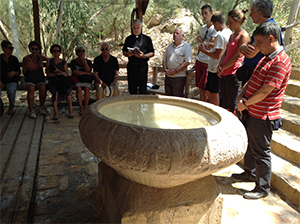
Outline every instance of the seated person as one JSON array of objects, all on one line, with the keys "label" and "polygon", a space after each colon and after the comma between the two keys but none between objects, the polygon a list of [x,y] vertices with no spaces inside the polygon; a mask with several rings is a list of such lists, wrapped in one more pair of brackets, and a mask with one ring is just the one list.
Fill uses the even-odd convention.
[{"label": "seated person", "polygon": [[110,52],[110,48],[109,43],[105,42],[104,41],[101,45],[101,51],[102,53],[94,59],[94,73],[96,84],[95,82],[96,88],[96,100],[100,100],[100,99],[104,98],[104,89],[107,87],[113,88],[113,96],[115,96],[119,95],[118,85],[117,81],[119,76],[119,66],[117,58],[111,55]]},{"label": "seated person", "polygon": [[76,89],[76,93],[77,99],[79,106],[80,111],[79,113],[81,116],[83,112],[82,97],[82,88],[84,91],[84,107],[85,109],[88,105],[90,98],[90,90],[92,86],[93,77],[92,68],[92,62],[89,60],[85,58],[85,50],[83,46],[78,45],[75,49],[76,54],[77,58],[72,60],[71,62],[71,66],[73,81],[75,85]]},{"label": "seated person", "polygon": [[1,45],[3,52],[1,55],[1,66],[0,75],[1,79],[2,87],[0,87],[0,94],[1,96],[1,91],[4,86],[6,88],[9,101],[9,105],[8,114],[11,115],[14,113],[15,101],[16,92],[19,79],[20,72],[20,67],[18,58],[12,55],[14,48],[12,45],[12,43],[6,40],[1,41]]},{"label": "seated person", "polygon": [[51,46],[50,51],[52,53],[53,57],[47,62],[46,66],[46,70],[47,76],[49,79],[49,89],[52,94],[52,98],[54,113],[53,120],[58,120],[58,109],[57,105],[59,101],[63,101],[66,98],[67,102],[69,109],[69,118],[73,118],[74,117],[72,107],[72,101],[70,93],[71,93],[72,85],[72,81],[70,77],[68,75],[68,69],[67,62],[64,60],[59,58],[59,57],[61,53],[61,48],[59,45],[55,44]]},{"label": "seated person", "polygon": [[33,109],[34,101],[34,92],[36,87],[39,91],[39,98],[40,104],[39,111],[43,116],[46,112],[45,111],[44,105],[46,97],[46,81],[45,76],[43,70],[43,66],[42,62],[48,60],[48,58],[40,54],[41,48],[40,44],[36,41],[31,41],[28,46],[31,53],[23,58],[23,73],[25,76],[25,87],[27,91],[27,98],[29,109],[29,117],[35,119],[36,115]]}]

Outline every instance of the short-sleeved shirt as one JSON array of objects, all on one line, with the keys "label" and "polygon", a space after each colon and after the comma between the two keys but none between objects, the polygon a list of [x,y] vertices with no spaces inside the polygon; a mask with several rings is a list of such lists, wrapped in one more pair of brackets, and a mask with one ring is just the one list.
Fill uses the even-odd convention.
[{"label": "short-sleeved shirt", "polygon": [[[163,61],[165,61],[168,69],[175,69],[185,62],[187,62],[191,63],[192,61],[192,50],[190,44],[184,41],[183,40],[181,44],[177,46],[173,43],[169,44],[168,47],[167,47],[163,57]],[[172,77],[185,77],[187,68],[185,68],[177,73],[173,76],[169,76]]]},{"label": "short-sleeved shirt", "polygon": [[[73,59],[71,62],[70,67],[73,73],[74,70],[79,71],[83,71],[83,72],[85,71],[84,64],[80,65],[76,60],[77,59]],[[87,62],[89,67],[92,68],[92,64],[91,60],[86,59]]]},{"label": "short-sleeved shirt", "polygon": [[[217,35],[217,31],[215,30],[213,25],[208,28],[207,27],[207,23],[200,28],[200,34],[199,34],[202,39],[207,42],[212,38],[210,37],[215,37]],[[204,63],[208,64],[210,57],[203,53],[204,52],[199,52],[199,53],[196,59],[197,60]]]},{"label": "short-sleeved shirt", "polygon": [[222,57],[225,52],[227,43],[228,43],[230,36],[232,33],[233,32],[229,29],[224,29],[221,31],[219,31],[216,37],[212,51],[213,52],[217,49],[222,49],[221,55],[219,59],[217,59],[211,58],[208,64],[207,72],[208,71],[212,73],[217,73],[217,68]]},{"label": "short-sleeved shirt", "polygon": [[108,85],[113,82],[115,76],[115,72],[117,69],[117,71],[119,70],[119,66],[117,58],[111,55],[109,59],[106,63],[103,59],[101,54],[94,59],[94,72],[98,72],[98,75],[101,80],[106,84]]},{"label": "short-sleeved shirt", "polygon": [[254,95],[255,92],[259,89],[265,84],[275,87],[273,90],[266,98],[259,102],[249,106],[249,115],[260,119],[265,120],[269,117],[269,120],[275,120],[280,118],[280,108],[285,90],[288,83],[291,71],[291,65],[290,60],[288,56],[282,48],[279,49],[268,56],[263,57],[254,70],[245,93],[245,96],[247,99]]},{"label": "short-sleeved shirt", "polygon": [[[260,52],[258,52],[257,55],[252,58],[245,58],[244,61],[244,65],[251,67],[252,67],[256,66],[261,59],[262,58],[265,56]],[[280,45],[284,47],[284,41],[282,35],[282,33],[279,27],[278,28],[280,31],[279,35],[279,39],[278,41]],[[274,22],[274,18],[271,18],[266,21],[267,22],[271,22],[277,25],[275,21]],[[250,44],[253,44],[254,42],[254,36],[252,35],[250,40]]]},{"label": "short-sleeved shirt", "polygon": [[[122,51],[124,52],[128,52],[128,47],[131,48],[137,47],[145,54],[149,53],[150,52],[154,52],[154,49],[151,38],[149,36],[142,34],[136,37],[136,36],[132,34],[125,39],[125,42]],[[148,58],[138,58],[134,56],[130,57],[128,57],[129,62],[145,63],[150,59]]]},{"label": "short-sleeved shirt", "polygon": [[18,82],[19,80],[18,76],[14,76],[11,78],[7,77],[7,74],[12,71],[16,71],[21,73],[20,68],[20,66],[18,58],[12,55],[10,55],[8,59],[8,63],[2,58],[2,54],[0,55],[1,59],[1,67],[0,72],[1,82],[4,84],[14,82]]}]

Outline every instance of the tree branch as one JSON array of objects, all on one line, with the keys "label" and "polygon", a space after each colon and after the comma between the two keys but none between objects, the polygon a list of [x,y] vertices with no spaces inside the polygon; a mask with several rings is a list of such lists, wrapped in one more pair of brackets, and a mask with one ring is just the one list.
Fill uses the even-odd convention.
[{"label": "tree branch", "polygon": [[102,12],[107,8],[112,5],[118,1],[120,0],[115,0],[110,3],[106,5],[101,9],[94,14],[89,20],[89,23],[93,22],[91,21],[93,20]]}]

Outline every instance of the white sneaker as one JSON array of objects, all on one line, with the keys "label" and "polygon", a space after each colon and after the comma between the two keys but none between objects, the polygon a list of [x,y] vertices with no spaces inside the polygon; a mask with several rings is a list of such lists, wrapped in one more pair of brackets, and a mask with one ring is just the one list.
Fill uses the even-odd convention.
[{"label": "white sneaker", "polygon": [[35,119],[36,119],[37,116],[36,115],[34,111],[30,111],[29,113],[29,117]]},{"label": "white sneaker", "polygon": [[42,115],[45,115],[46,113],[45,107],[43,106],[42,105],[39,109],[39,113]]}]

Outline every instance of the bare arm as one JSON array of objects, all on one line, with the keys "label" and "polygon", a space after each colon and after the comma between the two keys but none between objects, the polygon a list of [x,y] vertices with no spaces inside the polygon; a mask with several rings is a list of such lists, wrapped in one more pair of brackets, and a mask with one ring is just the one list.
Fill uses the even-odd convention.
[{"label": "bare arm", "polygon": [[28,61],[27,57],[24,57],[23,60],[23,65],[22,63],[23,71],[24,76],[25,75],[28,69],[29,64]]},{"label": "bare arm", "polygon": [[253,96],[251,96],[247,101],[246,99],[245,105],[248,106],[259,102],[266,98],[274,89],[276,87],[267,84],[263,84],[263,86],[254,93]]},{"label": "bare arm", "polygon": [[251,44],[251,40],[250,38],[248,42],[241,45],[239,49],[239,51],[242,53],[240,54],[244,54],[246,58],[252,58],[254,57],[260,52],[259,49],[256,48],[254,44]]},{"label": "bare arm", "polygon": [[236,51],[232,58],[222,67],[221,72],[222,73],[228,68],[229,68],[234,65],[235,62],[240,58],[242,54],[239,50],[240,46],[243,44],[247,43],[249,41],[249,37],[247,33],[245,31],[240,37],[238,41],[238,46]]},{"label": "bare arm", "polygon": [[219,59],[220,58],[222,53],[222,49],[217,49],[213,52],[211,52],[207,50],[202,46],[201,47],[200,45],[198,50],[210,57],[215,59]]},{"label": "bare arm", "polygon": [[110,84],[113,85],[118,81],[119,75],[119,71],[117,70],[113,71],[115,72],[115,74],[114,78],[113,83]]}]

